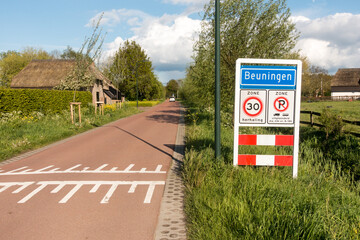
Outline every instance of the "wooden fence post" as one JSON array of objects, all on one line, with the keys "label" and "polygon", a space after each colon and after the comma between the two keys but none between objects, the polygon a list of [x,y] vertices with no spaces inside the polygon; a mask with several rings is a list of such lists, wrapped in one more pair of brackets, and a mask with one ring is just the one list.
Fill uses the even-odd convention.
[{"label": "wooden fence post", "polygon": [[72,124],[74,124],[74,109],[73,105],[77,105],[78,106],[79,122],[80,124],[81,122],[81,102],[71,102],[70,105],[71,116]]}]

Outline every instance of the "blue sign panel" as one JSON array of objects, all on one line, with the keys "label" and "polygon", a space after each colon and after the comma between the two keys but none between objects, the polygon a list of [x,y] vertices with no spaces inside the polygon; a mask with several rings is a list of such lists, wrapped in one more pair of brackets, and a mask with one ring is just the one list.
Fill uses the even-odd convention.
[{"label": "blue sign panel", "polygon": [[240,89],[283,89],[296,90],[296,72],[297,70],[295,66],[258,66],[242,65],[240,68]]}]

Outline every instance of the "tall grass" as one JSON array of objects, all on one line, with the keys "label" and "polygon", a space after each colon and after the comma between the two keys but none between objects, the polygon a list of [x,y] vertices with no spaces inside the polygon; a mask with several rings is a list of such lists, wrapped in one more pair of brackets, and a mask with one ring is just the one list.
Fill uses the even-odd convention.
[{"label": "tall grass", "polygon": [[[300,151],[299,175],[297,179],[292,179],[292,169],[287,167],[232,167],[232,157],[233,131],[229,128],[222,128],[222,149],[223,157],[218,160],[214,160],[213,141],[213,125],[210,114],[203,112],[197,112],[195,121],[191,116],[195,114],[191,112],[188,116],[186,139],[187,143],[183,175],[186,188],[185,210],[187,215],[189,239],[329,239],[360,239],[360,188],[341,167],[328,159],[322,148],[317,148],[314,140],[312,129],[301,128],[302,136]],[[271,131],[269,128],[261,131]]]},{"label": "tall grass", "polygon": [[[55,114],[45,115],[39,112],[35,112],[29,115],[24,115],[20,112],[0,114],[0,161],[10,158],[25,151],[32,150],[45,145],[70,136],[83,132],[92,128],[97,127],[110,122],[139,112],[136,108],[127,106],[121,109],[118,109],[114,106],[108,106],[105,108],[104,115],[95,115],[94,108],[90,106],[81,109],[82,111],[82,123],[71,124],[70,111],[64,111],[60,114]],[[77,114],[74,118],[78,119]]]}]

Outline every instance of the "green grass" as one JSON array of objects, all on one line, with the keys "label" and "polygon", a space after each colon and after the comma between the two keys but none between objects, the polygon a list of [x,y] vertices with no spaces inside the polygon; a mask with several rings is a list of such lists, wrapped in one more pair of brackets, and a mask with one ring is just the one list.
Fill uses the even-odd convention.
[{"label": "green grass", "polygon": [[323,109],[328,109],[336,113],[342,117],[344,119],[354,121],[360,121],[360,101],[354,101],[350,102],[346,101],[326,101],[322,102],[302,102],[301,105],[301,110],[314,111],[319,112],[321,113]]},{"label": "green grass", "polygon": [[[325,109],[334,113],[341,117],[343,119],[351,121],[360,121],[360,101],[354,101],[350,102],[346,101],[326,101],[322,102],[301,102],[301,110],[308,111],[313,111],[317,112],[322,113],[324,109]],[[357,126],[349,124],[345,124],[344,129],[347,131],[360,133],[360,126]],[[310,114],[301,114],[301,120],[309,122],[310,120]],[[319,117],[314,115],[314,122],[319,124]]]},{"label": "green grass", "polygon": [[[233,132],[231,128],[222,128],[221,136],[222,146],[222,159],[214,160],[213,122],[210,113],[200,111],[196,113],[191,112],[187,115],[186,150],[183,173],[186,190],[185,208],[188,224],[188,235],[189,239],[320,239],[360,239],[360,184],[356,185],[349,174],[333,161],[329,159],[322,147],[324,134],[319,130],[306,127],[301,127],[301,138],[298,179],[293,180],[292,175],[292,167],[232,167],[232,156]],[[346,146],[341,146],[345,156],[348,152]],[[279,129],[262,129],[263,133]],[[351,137],[351,143],[360,144]]]},{"label": "green grass", "polygon": [[[151,107],[156,105],[162,102],[160,101],[138,101],[138,106],[141,107]],[[137,103],[136,101],[128,101],[126,102],[128,106],[136,107]]]},{"label": "green grass", "polygon": [[[23,116],[18,113],[4,114],[0,119],[0,161],[8,159],[21,153],[41,147],[48,144],[102,125],[139,112],[136,108],[127,106],[121,109],[117,109],[114,107],[109,107],[105,108],[104,115],[95,115],[94,108],[90,107],[82,108],[82,123],[71,124],[70,111],[65,111],[61,114],[45,115],[38,113],[34,113],[28,116]],[[76,121],[79,118],[76,114]]]}]

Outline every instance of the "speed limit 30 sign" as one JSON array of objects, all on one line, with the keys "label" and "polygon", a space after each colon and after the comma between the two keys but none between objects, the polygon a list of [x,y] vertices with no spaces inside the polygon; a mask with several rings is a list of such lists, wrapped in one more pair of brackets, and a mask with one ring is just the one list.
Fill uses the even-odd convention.
[{"label": "speed limit 30 sign", "polygon": [[240,119],[240,123],[261,124],[265,123],[265,118],[266,114],[265,107],[266,95],[266,91],[256,90],[257,91],[251,90],[245,90],[241,92],[240,114],[241,113]]}]

